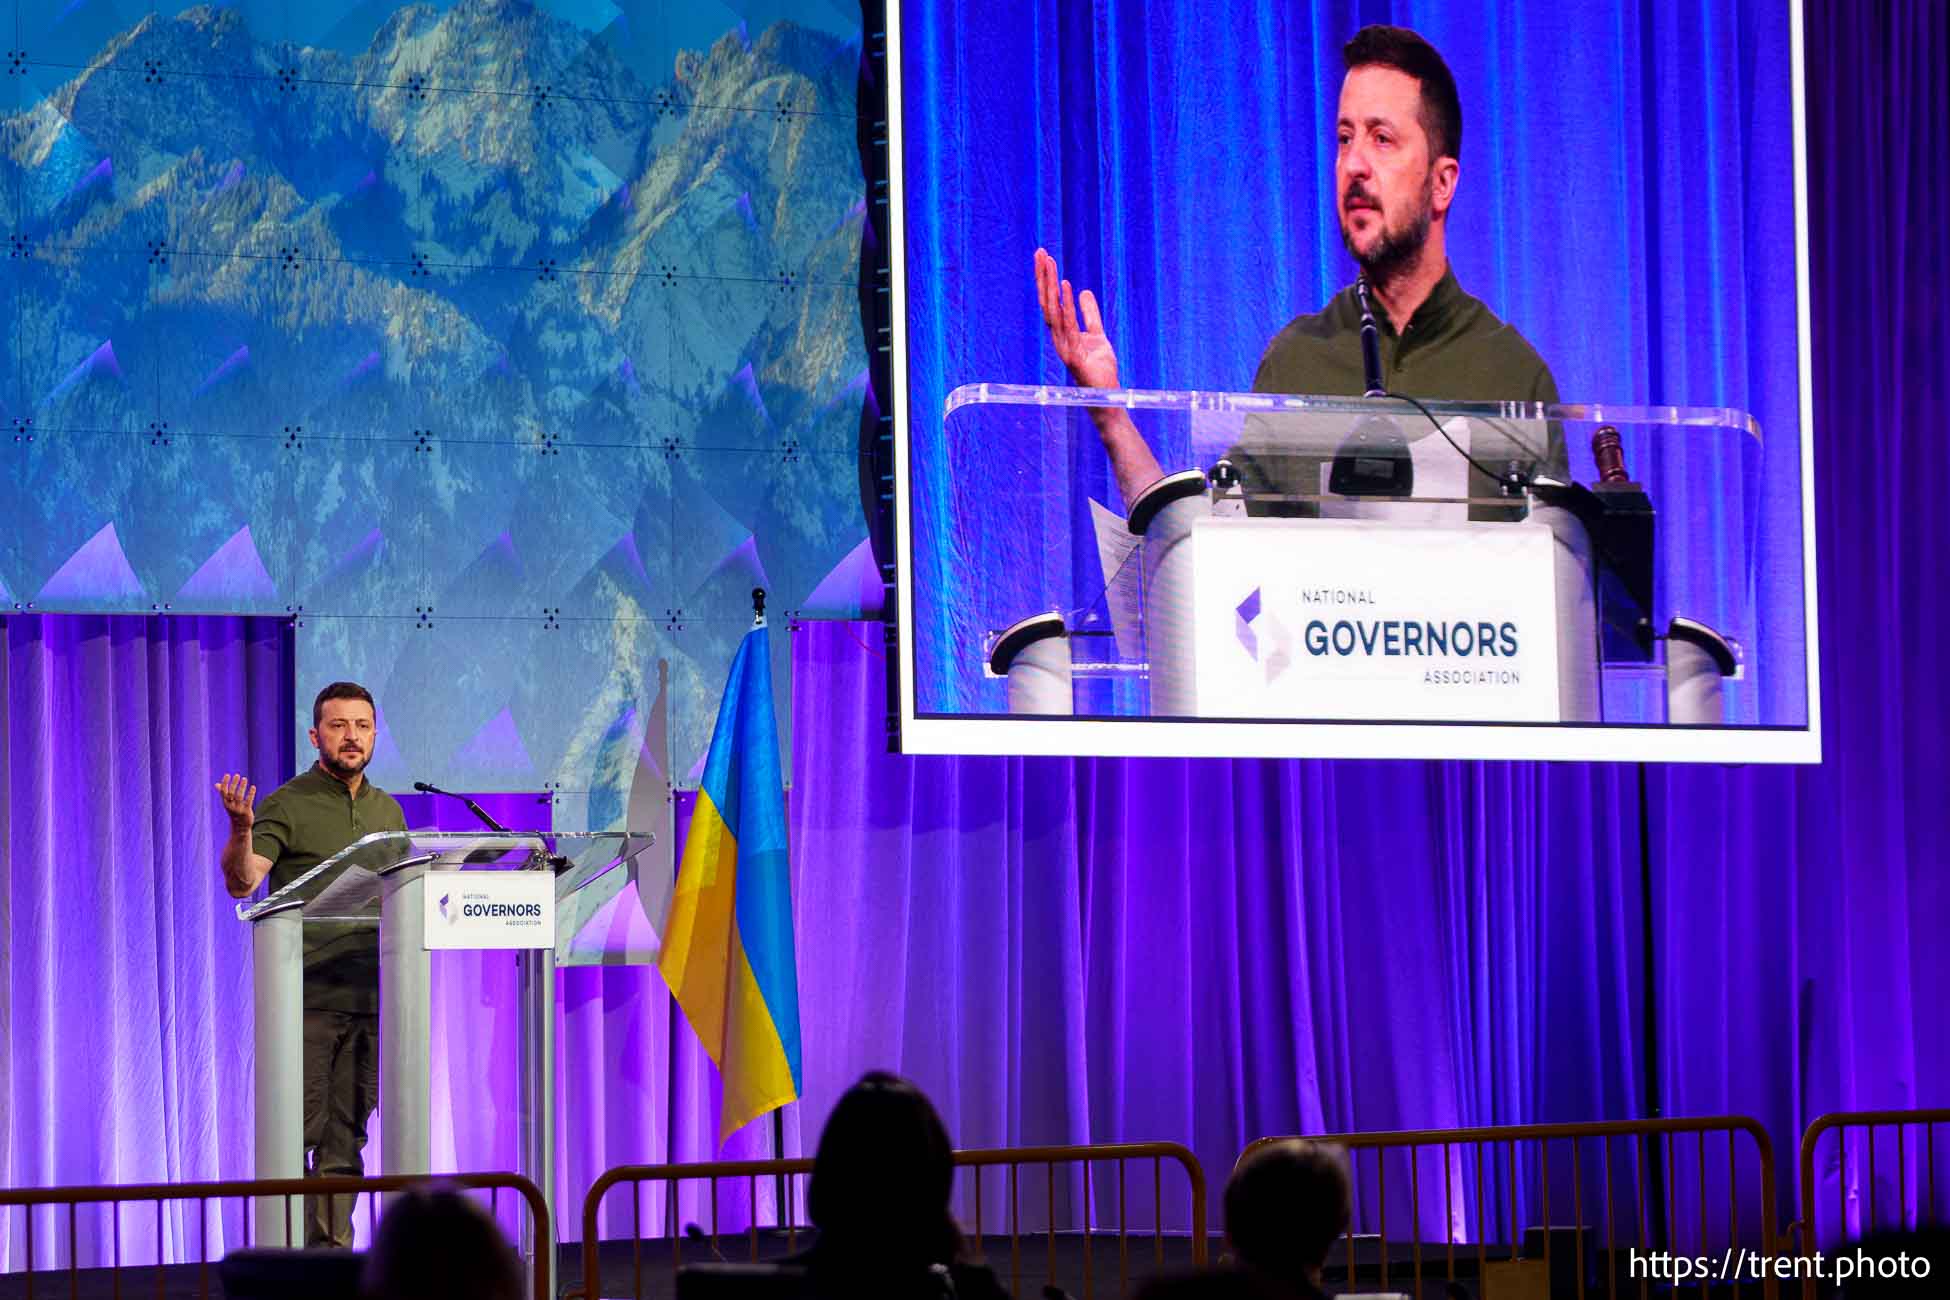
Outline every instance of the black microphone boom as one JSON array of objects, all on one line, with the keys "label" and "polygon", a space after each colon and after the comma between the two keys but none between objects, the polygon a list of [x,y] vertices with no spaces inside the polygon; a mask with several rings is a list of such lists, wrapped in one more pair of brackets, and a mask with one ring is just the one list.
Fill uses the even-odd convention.
[{"label": "black microphone boom", "polygon": [[412,788],[418,792],[458,799],[478,818],[489,828],[501,834],[511,834],[508,828],[497,821],[468,796],[445,790],[421,781],[415,781]]},{"label": "black microphone boom", "polygon": [[1357,277],[1356,290],[1361,316],[1361,342],[1366,398],[1388,396],[1382,380],[1378,328],[1371,307],[1365,276]]},{"label": "black microphone boom", "polygon": [[[1514,469],[1500,476],[1465,451],[1427,408],[1414,397],[1388,392],[1382,380],[1378,328],[1372,310],[1365,275],[1357,277],[1355,287],[1361,319],[1360,329],[1366,398],[1391,398],[1415,406],[1447,444],[1472,467],[1510,495],[1521,492],[1531,481],[1530,471]],[[1373,479],[1373,475],[1350,458],[1351,445],[1344,445],[1331,471],[1330,490],[1340,494],[1409,495],[1412,482],[1412,465],[1404,442],[1398,449],[1390,445],[1389,454],[1397,458],[1396,471],[1386,487],[1378,491],[1371,482],[1358,489],[1353,486],[1357,478]],[[1387,469],[1390,462],[1385,458],[1375,461],[1375,468]],[[1359,429],[1350,444],[1361,441]]]}]

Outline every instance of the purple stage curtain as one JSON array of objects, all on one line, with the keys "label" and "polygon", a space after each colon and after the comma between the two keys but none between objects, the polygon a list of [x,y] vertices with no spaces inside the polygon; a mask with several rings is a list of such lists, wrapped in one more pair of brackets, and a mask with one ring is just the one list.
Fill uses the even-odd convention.
[{"label": "purple stage curtain", "polygon": [[[0,619],[0,1151],[0,1187],[249,1178],[253,1172],[251,940],[221,882],[216,855],[227,827],[212,785],[225,770],[253,774],[263,795],[293,769],[282,619],[13,614]],[[565,969],[558,978],[557,1236],[579,1239],[581,1195],[612,1164],[770,1155],[770,1122],[755,1123],[718,1149],[716,1074],[652,967]],[[518,1150],[514,963],[507,953],[441,953],[432,968],[434,1161],[438,1169],[514,1169]],[[162,1259],[197,1258],[203,1229],[190,1207],[171,1205],[162,1227]],[[135,1205],[120,1215],[124,1261],[159,1257],[154,1209]],[[112,1259],[109,1215],[87,1210],[79,1216],[76,1255],[85,1268]],[[67,1266],[66,1215],[48,1211],[35,1218],[35,1267]],[[414,825],[461,830],[475,824],[460,804],[406,795]],[[0,1272],[25,1266],[25,1216],[0,1212]],[[533,795],[481,796],[509,825],[546,824]],[[213,1254],[241,1241],[243,1225],[232,1202],[214,1209],[207,1224]],[[726,1192],[717,1218],[727,1230],[746,1223],[743,1197]],[[380,1173],[381,1125],[373,1117],[366,1169]],[[702,1197],[683,1198],[683,1221],[712,1221]],[[609,1230],[622,1233],[631,1208],[622,1194],[609,1211]],[[645,1192],[644,1222],[662,1223],[663,1199]],[[797,1108],[785,1118],[789,1151],[801,1141]],[[353,1226],[362,1240],[370,1226],[362,1204]],[[771,1207],[771,1184],[759,1188],[761,1214]],[[679,835],[689,819],[687,798],[678,806]]]},{"label": "purple stage curtain", "polygon": [[[1945,798],[1950,702],[1940,661],[1950,624],[1942,557],[1950,551],[1950,512],[1941,489],[1950,357],[1950,13],[1938,0],[1810,4],[1807,10],[1809,187],[1824,765],[1794,771],[1672,769],[1660,774],[1652,803],[1659,906],[1661,1071],[1667,1109],[1677,1114],[1740,1110],[1765,1120],[1779,1144],[1823,1111],[1950,1104],[1950,1022],[1941,1005],[1950,984],[1950,799]],[[1870,1192],[1868,1164],[1858,1144],[1845,1174],[1824,1147],[1820,1191],[1825,1228],[1836,1218],[1837,1178],[1845,1178],[1851,1225],[1863,1222]],[[1884,1144],[1875,1178],[1882,1225],[1893,1223],[1895,1152]],[[1924,1173],[1912,1151],[1906,1167],[1913,1197]]]},{"label": "purple stage curtain", "polygon": [[[281,773],[290,762],[282,728],[289,713],[280,619],[37,615],[0,618],[0,1059],[0,1186],[186,1180],[233,1176],[250,1167],[252,1037],[249,935],[234,919],[214,852],[225,831],[213,772]],[[125,1242],[136,1258],[154,1257],[155,1213],[144,1208],[125,1216]],[[0,1225],[0,1268],[20,1268],[24,1221],[15,1210]],[[78,1225],[84,1259],[101,1249],[103,1216],[83,1213]],[[66,1240],[50,1217],[36,1224],[42,1243]]]},{"label": "purple stage curtain", "polygon": [[[1643,1112],[1638,999],[1641,981],[1636,799],[1631,769],[1561,765],[906,758],[883,753],[883,658],[871,625],[808,623],[796,628],[793,835],[798,877],[809,1124],[866,1063],[910,1074],[939,1102],[956,1142],[965,1146],[1166,1139],[1187,1143],[1219,1183],[1246,1142],[1268,1134],[1634,1116]],[[1431,1228],[1442,1220],[1440,1178],[1425,1167],[1421,1211]],[[1408,1213],[1404,1164],[1390,1194],[1391,1213]],[[1182,1188],[1166,1221],[1184,1226]]]}]

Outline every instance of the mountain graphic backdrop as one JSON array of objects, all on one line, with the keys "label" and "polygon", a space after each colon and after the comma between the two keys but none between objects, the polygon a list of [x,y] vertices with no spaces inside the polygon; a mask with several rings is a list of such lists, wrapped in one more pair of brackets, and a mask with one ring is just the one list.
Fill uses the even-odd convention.
[{"label": "mountain graphic backdrop", "polygon": [[557,827],[618,825],[666,662],[674,776],[681,781],[703,752],[732,649],[751,621],[751,587],[769,589],[778,680],[788,682],[784,613],[853,613],[863,552],[854,449],[866,379],[856,281],[864,202],[854,131],[859,19],[840,6],[696,5],[627,18],[615,5],[473,0],[448,6],[250,4],[141,16],[132,6],[77,0],[66,7],[18,5],[20,58],[0,100],[0,349],[0,587],[10,608],[293,613],[301,696],[338,677],[366,682],[379,697],[384,727],[372,775],[383,786],[427,778],[472,789],[555,790]]}]

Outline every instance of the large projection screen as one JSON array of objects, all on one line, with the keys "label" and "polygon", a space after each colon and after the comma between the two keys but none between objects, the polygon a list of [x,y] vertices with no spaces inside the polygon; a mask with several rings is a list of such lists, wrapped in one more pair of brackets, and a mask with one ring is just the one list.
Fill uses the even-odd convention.
[{"label": "large projection screen", "polygon": [[[1420,402],[1255,384],[1269,340],[1355,282],[1335,186],[1345,45],[1373,6],[1256,4],[1215,22],[1209,5],[891,3],[886,16],[895,570],[891,672],[899,749],[911,753],[1460,758],[1731,762],[1820,762],[1801,6],[1776,0],[1678,6],[1514,0],[1490,8],[1397,3],[1392,20],[1426,36],[1453,70],[1464,117],[1454,197],[1442,224],[1455,285],[1521,334],[1548,367],[1555,391],[1448,393],[1417,386],[1409,350],[1389,387]],[[1040,311],[1033,267],[1040,248],[1098,305],[1119,366],[1116,389],[1074,387]],[[1103,431],[1120,425],[1139,436],[1170,483],[1134,509]],[[1604,483],[1593,445],[1616,431],[1625,483]]]}]

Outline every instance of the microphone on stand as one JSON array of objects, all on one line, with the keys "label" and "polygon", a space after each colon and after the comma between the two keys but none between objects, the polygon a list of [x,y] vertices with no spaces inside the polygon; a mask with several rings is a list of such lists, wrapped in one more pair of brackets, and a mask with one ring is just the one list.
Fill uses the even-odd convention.
[{"label": "microphone on stand", "polygon": [[[458,799],[491,830],[504,835],[516,834],[489,814],[469,796],[445,790],[425,782],[415,781],[412,788],[417,792]],[[559,875],[573,868],[575,864],[572,859],[557,852],[544,855],[551,871]],[[500,851],[492,850],[483,850],[488,856],[485,860],[490,860]]]},{"label": "microphone on stand", "polygon": [[[1341,496],[1405,497],[1413,494],[1413,464],[1406,437],[1393,419],[1372,414],[1361,419],[1339,448],[1330,466],[1328,492]],[[1371,307],[1368,284],[1362,274],[1355,285],[1361,317],[1361,342],[1366,398],[1389,397],[1382,380],[1378,328]]]},{"label": "microphone on stand", "polygon": [[1371,306],[1368,287],[1364,275],[1357,278],[1355,287],[1361,316],[1361,343],[1366,397],[1379,397],[1388,395],[1382,380],[1378,328]]},{"label": "microphone on stand", "polygon": [[[1337,454],[1330,473],[1329,491],[1344,495],[1412,496],[1413,466],[1406,439],[1392,422],[1369,416]],[[1356,278],[1355,288],[1360,315],[1360,327],[1365,398],[1391,398],[1412,405],[1424,415],[1444,441],[1476,471],[1500,486],[1506,496],[1521,491],[1532,475],[1515,467],[1501,476],[1475,458],[1457,442],[1421,401],[1404,394],[1390,393],[1383,383],[1378,330],[1364,273]]]},{"label": "microphone on stand", "polygon": [[422,781],[413,782],[414,791],[457,799],[461,802],[490,829],[503,834],[511,834],[508,828],[500,823],[479,806],[473,799],[465,795],[445,790]]}]

